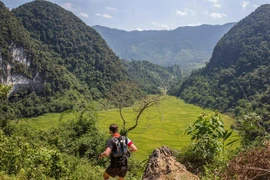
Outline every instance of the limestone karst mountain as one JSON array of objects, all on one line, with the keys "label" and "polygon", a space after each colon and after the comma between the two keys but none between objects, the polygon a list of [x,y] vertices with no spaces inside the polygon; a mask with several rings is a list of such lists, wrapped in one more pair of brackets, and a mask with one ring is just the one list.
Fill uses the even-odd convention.
[{"label": "limestone karst mountain", "polygon": [[22,86],[28,89],[36,89],[34,85],[41,87],[40,82],[42,76],[37,66],[38,63],[35,60],[35,54],[33,51],[33,47],[31,47],[31,41],[29,33],[23,27],[18,20],[5,6],[1,1],[0,3],[0,25],[1,29],[0,34],[0,83],[5,84],[13,85],[13,89],[11,93],[16,91]]},{"label": "limestone karst mountain", "polygon": [[2,29],[0,32],[0,83],[7,84],[12,86],[12,90],[9,94],[9,100],[18,106],[12,105],[21,116],[35,116],[50,112],[61,112],[65,110],[70,109],[77,103],[85,103],[94,98],[97,99],[102,97],[105,93],[115,82],[126,78],[127,76],[120,60],[107,45],[100,35],[92,28],[88,26],[72,13],[53,3],[46,1],[37,0],[29,3],[24,4],[14,9],[10,10],[0,1],[0,24]]},{"label": "limestone karst mountain", "polygon": [[12,12],[16,15],[23,25],[25,29],[29,31],[32,39],[39,41],[47,47],[55,57],[54,63],[64,66],[67,70],[73,74],[82,82],[87,85],[94,95],[95,96],[100,96],[108,90],[114,82],[124,79],[126,76],[122,65],[119,59],[115,54],[108,46],[102,37],[94,29],[87,25],[79,18],[71,12],[66,10],[58,5],[47,1],[37,0],[22,5],[12,10]]},{"label": "limestone karst mountain", "polygon": [[183,83],[176,94],[182,98],[187,102],[199,105],[208,108],[216,109],[222,112],[226,112],[233,113],[240,116],[246,112],[254,111],[262,117],[262,124],[269,127],[269,123],[266,122],[270,117],[269,109],[270,105],[270,4],[266,4],[257,8],[256,10],[236,24],[221,39],[217,44],[214,49],[212,57],[206,67],[198,71],[193,72],[191,76]]}]

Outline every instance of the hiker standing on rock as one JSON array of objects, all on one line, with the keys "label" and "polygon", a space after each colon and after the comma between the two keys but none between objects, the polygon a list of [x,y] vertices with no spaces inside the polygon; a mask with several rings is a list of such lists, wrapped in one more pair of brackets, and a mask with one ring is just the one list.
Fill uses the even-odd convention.
[{"label": "hiker standing on rock", "polygon": [[111,162],[109,166],[105,171],[103,175],[104,180],[109,180],[109,176],[114,177],[118,176],[120,180],[124,180],[124,178],[127,172],[127,166],[128,166],[127,162],[127,158],[128,158],[130,154],[129,152],[133,152],[137,151],[137,148],[128,137],[122,136],[118,133],[118,126],[115,124],[111,124],[109,127],[110,133],[112,137],[112,138],[107,141],[106,148],[104,152],[99,155],[98,160],[103,157],[107,157],[107,156],[111,155]]}]

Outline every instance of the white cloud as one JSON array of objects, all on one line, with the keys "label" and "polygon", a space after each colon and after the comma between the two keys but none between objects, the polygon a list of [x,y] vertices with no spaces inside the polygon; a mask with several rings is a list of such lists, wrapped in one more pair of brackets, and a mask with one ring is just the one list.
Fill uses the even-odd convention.
[{"label": "white cloud", "polygon": [[108,14],[104,14],[96,13],[96,17],[97,16],[105,18],[110,19],[112,18],[112,16]]},{"label": "white cloud", "polygon": [[157,26],[168,29],[169,27],[170,29],[170,26],[165,24],[161,24],[156,22],[152,22],[153,25]]},{"label": "white cloud", "polygon": [[80,16],[85,18],[89,18],[89,15],[85,13],[82,13],[81,11]]},{"label": "white cloud", "polygon": [[244,10],[249,4],[249,1],[242,1],[240,4]]},{"label": "white cloud", "polygon": [[181,16],[185,16],[189,14],[192,14],[190,15],[195,16],[196,15],[196,11],[188,9],[189,8],[185,8],[184,11],[177,10],[176,13],[176,15]]},{"label": "white cloud", "polygon": [[199,26],[203,24],[200,23],[196,23],[198,24],[189,24],[186,26]]},{"label": "white cloud", "polygon": [[187,14],[187,12],[183,11],[178,11],[180,10],[176,11],[176,14],[180,16],[186,16]]},{"label": "white cloud", "polygon": [[218,3],[218,0],[207,0],[212,3],[213,3],[213,6],[219,8],[223,7],[221,5],[221,4]]},{"label": "white cloud", "polygon": [[143,29],[139,28],[135,29],[138,31],[143,31]]},{"label": "white cloud", "polygon": [[220,19],[227,16],[226,14],[222,13],[212,13],[211,12],[210,17],[216,19]]},{"label": "white cloud", "polygon": [[221,8],[222,7],[221,4],[213,4],[214,7]]},{"label": "white cloud", "polygon": [[75,6],[71,3],[68,2],[60,6],[67,10],[71,11],[75,11],[75,8],[72,7]]},{"label": "white cloud", "polygon": [[110,7],[106,7],[106,9],[113,12],[117,12],[118,10],[118,9]]}]

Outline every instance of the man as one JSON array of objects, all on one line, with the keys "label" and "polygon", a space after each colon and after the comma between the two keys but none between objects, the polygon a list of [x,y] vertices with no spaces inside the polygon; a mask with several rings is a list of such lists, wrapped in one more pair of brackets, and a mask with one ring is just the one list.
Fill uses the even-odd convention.
[{"label": "man", "polygon": [[111,153],[111,162],[109,166],[105,171],[103,175],[104,180],[109,180],[110,175],[112,177],[118,176],[119,178],[119,180],[124,180],[127,170],[127,157],[121,157],[123,156],[118,157],[114,157],[111,152],[115,151],[115,148],[117,148],[115,144],[114,138],[120,138],[125,139],[127,145],[129,150],[129,152],[133,152],[137,151],[137,147],[134,145],[130,139],[126,137],[124,138],[118,133],[118,126],[115,124],[111,124],[109,127],[110,133],[113,138],[109,139],[107,142],[105,151],[102,153],[100,155],[98,159],[109,156]]}]

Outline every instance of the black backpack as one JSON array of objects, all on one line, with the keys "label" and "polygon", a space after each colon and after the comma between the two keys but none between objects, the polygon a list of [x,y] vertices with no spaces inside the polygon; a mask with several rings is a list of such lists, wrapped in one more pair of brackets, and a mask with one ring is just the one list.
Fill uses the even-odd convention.
[{"label": "black backpack", "polygon": [[112,156],[115,157],[129,157],[129,153],[127,145],[127,138],[125,136],[121,136],[117,138],[115,137],[113,137],[112,140],[114,143],[114,147],[112,151]]}]

